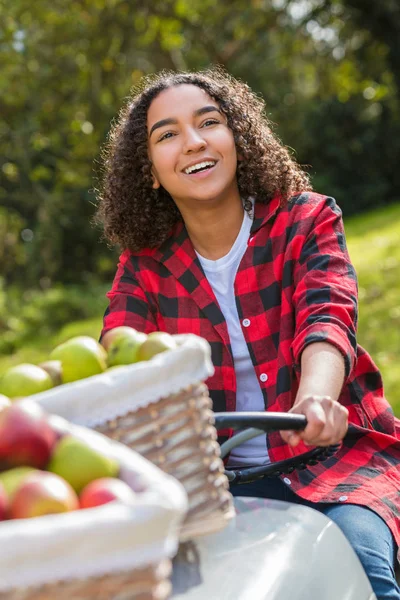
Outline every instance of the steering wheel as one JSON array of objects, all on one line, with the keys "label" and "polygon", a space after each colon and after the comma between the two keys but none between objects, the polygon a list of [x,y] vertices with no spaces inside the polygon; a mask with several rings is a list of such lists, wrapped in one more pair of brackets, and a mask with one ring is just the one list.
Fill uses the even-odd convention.
[{"label": "steering wheel", "polygon": [[[229,428],[235,430],[242,430],[221,445],[221,458],[225,457],[231,450],[246,441],[269,432],[283,430],[301,430],[305,428],[308,422],[304,415],[289,413],[267,412],[225,412],[223,413],[214,413],[216,429],[222,429]],[[325,447],[316,447],[309,451],[298,456],[265,465],[241,468],[224,469],[230,484],[246,483],[266,476],[270,477],[293,473],[295,469],[304,470],[308,465],[312,466],[329,458],[335,454],[341,445],[336,444]]]}]

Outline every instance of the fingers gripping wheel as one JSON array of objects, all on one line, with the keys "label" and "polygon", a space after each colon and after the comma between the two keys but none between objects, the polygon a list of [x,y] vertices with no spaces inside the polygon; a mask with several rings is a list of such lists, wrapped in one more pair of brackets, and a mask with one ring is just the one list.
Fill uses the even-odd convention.
[{"label": "fingers gripping wheel", "polygon": [[[303,430],[307,424],[307,418],[303,415],[288,413],[258,412],[226,412],[224,413],[215,413],[215,428],[220,429],[228,428],[241,431],[230,439],[221,445],[221,457],[224,458],[233,448],[250,439],[268,432],[283,430]],[[339,448],[340,444],[315,448],[301,455],[263,466],[249,467],[241,469],[226,470],[225,473],[230,483],[246,483],[265,476],[271,477],[292,473],[295,469],[301,470],[326,460],[335,454]]]}]

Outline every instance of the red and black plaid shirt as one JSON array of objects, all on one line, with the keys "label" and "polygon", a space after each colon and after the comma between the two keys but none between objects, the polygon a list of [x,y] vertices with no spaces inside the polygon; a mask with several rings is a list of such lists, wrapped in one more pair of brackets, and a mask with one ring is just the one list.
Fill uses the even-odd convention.
[{"label": "red and black plaid shirt", "polygon": [[[236,304],[243,331],[264,398],[266,410],[288,412],[295,398],[300,374],[300,356],[305,347],[312,342],[326,341],[338,348],[345,359],[346,379],[339,400],[349,411],[349,432],[339,452],[327,461],[290,476],[292,490],[305,499],[316,502],[345,502],[365,505],[379,513],[390,527],[399,545],[400,541],[400,462],[399,423],[384,396],[381,375],[368,353],[356,343],[357,303],[357,286],[356,275],[347,252],[341,213],[333,199],[313,193],[303,193],[293,198],[282,208],[278,196],[267,204],[255,203],[255,213],[247,248],[238,269],[235,281]],[[110,303],[105,315],[103,332],[121,325],[128,325],[147,333],[158,330],[174,333],[194,333],[206,339],[211,347],[215,373],[207,382],[216,412],[236,410],[236,377],[227,326],[214,294],[198,260],[183,223],[178,223],[166,242],[156,249],[147,249],[134,254],[127,250],[122,254],[112,289],[108,294]],[[270,433],[267,439],[269,455],[273,462],[310,449],[302,444],[293,449],[282,441],[280,433]],[[232,432],[221,431],[220,442]]]}]

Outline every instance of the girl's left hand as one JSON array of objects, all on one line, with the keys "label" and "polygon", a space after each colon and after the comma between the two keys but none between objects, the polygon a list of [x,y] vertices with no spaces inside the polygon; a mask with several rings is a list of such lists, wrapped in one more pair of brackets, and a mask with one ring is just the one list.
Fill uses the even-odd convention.
[{"label": "girl's left hand", "polygon": [[297,398],[295,403],[289,412],[292,413],[305,415],[308,423],[305,429],[301,431],[280,431],[281,435],[284,441],[294,447],[298,445],[301,440],[307,445],[320,446],[327,446],[335,444],[341,441],[344,437],[348,428],[348,410],[343,406],[328,396],[322,396],[311,395]]}]

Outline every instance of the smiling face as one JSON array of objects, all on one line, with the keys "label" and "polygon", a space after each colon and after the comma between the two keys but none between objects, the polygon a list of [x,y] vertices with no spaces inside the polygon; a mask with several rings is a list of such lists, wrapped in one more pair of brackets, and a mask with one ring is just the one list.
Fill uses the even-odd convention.
[{"label": "smiling face", "polygon": [[149,157],[151,161],[155,188],[162,186],[171,196],[179,208],[188,205],[214,202],[229,199],[230,197],[239,198],[236,176],[237,157],[233,134],[227,123],[227,119],[220,110],[217,102],[198,86],[191,84],[181,84],[162,91],[152,102],[148,111],[147,120]]}]

